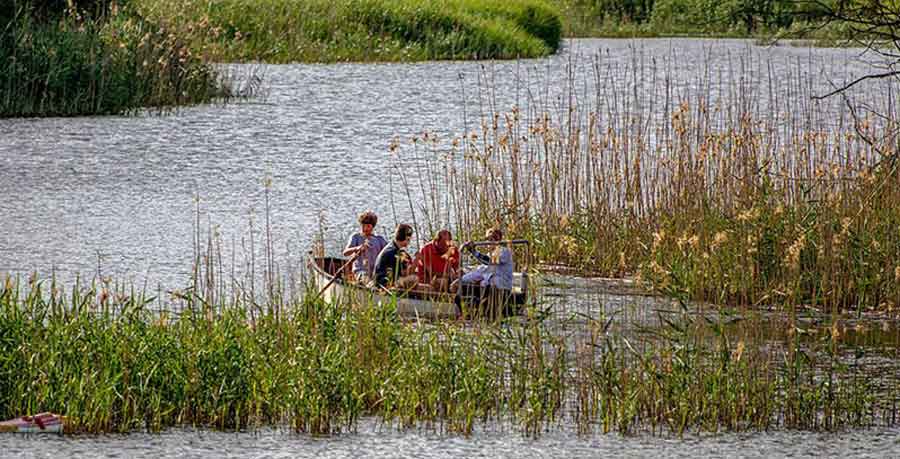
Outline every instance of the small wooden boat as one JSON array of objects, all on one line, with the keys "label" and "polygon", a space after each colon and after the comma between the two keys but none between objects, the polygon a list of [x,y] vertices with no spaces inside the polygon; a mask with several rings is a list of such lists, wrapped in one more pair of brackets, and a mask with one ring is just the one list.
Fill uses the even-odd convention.
[{"label": "small wooden boat", "polygon": [[[383,304],[396,302],[398,316],[408,319],[427,319],[431,320],[452,319],[461,317],[463,312],[455,299],[455,293],[438,292],[419,287],[405,291],[396,291],[372,288],[346,280],[351,278],[350,268],[346,263],[349,259],[336,257],[316,257],[310,256],[309,263],[312,278],[317,289],[325,289],[320,296],[325,300],[331,302],[343,300],[358,304]],[[503,315],[519,314],[522,305],[527,302],[529,285],[527,270],[513,274],[513,287],[508,303],[499,309]],[[464,289],[459,302],[465,310],[471,306],[479,302],[472,289]],[[529,244],[523,240],[494,242],[477,242],[476,246],[508,244]],[[339,271],[344,267],[344,272]]]},{"label": "small wooden boat", "polygon": [[0,433],[63,433],[64,421],[64,417],[53,413],[46,412],[31,416],[24,416],[9,420],[0,422]]}]

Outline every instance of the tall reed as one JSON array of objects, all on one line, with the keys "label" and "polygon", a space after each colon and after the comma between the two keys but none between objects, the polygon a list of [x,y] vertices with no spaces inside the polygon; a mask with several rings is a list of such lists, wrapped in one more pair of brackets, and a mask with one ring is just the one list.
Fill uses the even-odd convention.
[{"label": "tall reed", "polygon": [[[813,341],[785,339],[782,347],[757,334],[762,316],[747,327],[733,320],[706,319],[682,311],[663,316],[661,324],[623,335],[608,333],[609,321],[591,318],[574,333],[558,333],[560,322],[533,308],[526,317],[501,323],[405,323],[397,319],[393,303],[353,305],[280,297],[257,308],[236,297],[213,302],[194,289],[171,293],[168,299],[151,298],[107,282],[63,288],[50,280],[6,278],[0,290],[0,417],[50,410],[67,415],[69,430],[88,432],[155,430],[184,424],[238,430],[263,425],[288,425],[297,431],[323,434],[355,429],[360,418],[372,416],[399,428],[419,426],[469,435],[486,422],[508,424],[533,437],[557,425],[574,425],[583,433],[595,431],[682,433],[691,431],[760,430],[783,427],[817,430],[896,423],[897,381],[872,377],[867,369]],[[842,340],[838,334],[829,334],[829,340]]]},{"label": "tall reed", "polygon": [[115,9],[101,16],[82,16],[76,10],[47,18],[33,17],[25,2],[6,23],[0,24],[0,59],[9,63],[0,72],[0,117],[57,116],[130,113],[145,108],[164,109],[171,107],[228,98],[232,94],[225,76],[212,67],[209,56],[190,48],[182,36],[182,30],[165,24],[149,22],[125,9]]},{"label": "tall reed", "polygon": [[[677,55],[650,60],[636,47],[627,64],[573,56],[564,67],[564,83],[556,94],[531,90],[543,82],[515,80],[529,94],[507,112],[496,106],[496,87],[486,82],[475,96],[481,109],[464,134],[442,145],[434,135],[423,157],[417,147],[396,149],[399,157],[433,163],[418,180],[434,185],[422,190],[421,202],[432,203],[432,193],[449,200],[443,208],[428,211],[474,236],[487,226],[504,224],[512,235],[532,238],[543,261],[608,276],[637,275],[663,291],[672,286],[688,290],[694,299],[728,304],[799,303],[828,308],[895,309],[900,303],[900,231],[900,198],[895,91],[887,84],[848,95],[847,104],[839,98],[812,103],[817,90],[801,62],[792,63],[777,77],[771,61],[756,61],[752,53],[716,63],[711,56],[698,63],[696,76],[678,76],[674,67]],[[492,74],[478,80],[487,82],[519,76]]]}]

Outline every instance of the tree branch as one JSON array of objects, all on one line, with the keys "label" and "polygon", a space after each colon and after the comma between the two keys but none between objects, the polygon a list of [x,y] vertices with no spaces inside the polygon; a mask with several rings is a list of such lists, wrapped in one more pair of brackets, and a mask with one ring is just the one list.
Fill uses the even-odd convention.
[{"label": "tree branch", "polygon": [[835,90],[824,95],[814,96],[810,97],[814,100],[821,100],[843,92],[863,81],[870,79],[880,79],[900,75],[900,71],[890,71],[885,73],[865,75]]}]

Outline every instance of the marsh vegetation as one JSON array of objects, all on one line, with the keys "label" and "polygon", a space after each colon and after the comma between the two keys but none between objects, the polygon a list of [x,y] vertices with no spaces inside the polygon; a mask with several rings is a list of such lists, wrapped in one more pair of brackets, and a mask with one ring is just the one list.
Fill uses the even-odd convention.
[{"label": "marsh vegetation", "polygon": [[405,323],[398,320],[390,304],[328,304],[275,295],[275,302],[248,304],[238,299],[213,303],[194,290],[174,293],[168,299],[154,298],[101,283],[63,288],[48,280],[7,278],[0,289],[0,416],[47,410],[67,413],[71,431],[90,432],[157,430],[184,424],[242,430],[262,425],[288,425],[300,432],[323,434],[353,430],[362,417],[372,417],[397,428],[420,427],[469,435],[487,422],[509,425],[524,434],[537,436],[547,429],[568,425],[580,432],[641,432],[676,433],[729,430],[764,430],[781,427],[816,430],[895,424],[898,390],[895,379],[874,378],[861,363],[865,350],[848,355],[838,328],[824,332],[821,339],[805,340],[790,332],[774,347],[759,331],[766,318],[711,318],[683,309],[660,313],[661,325],[628,333],[615,332],[614,315],[585,318],[555,316],[532,306],[525,316],[500,323]]},{"label": "marsh vegetation", "polygon": [[14,2],[0,13],[0,60],[7,63],[0,73],[0,117],[63,116],[130,113],[144,107],[164,110],[168,107],[206,102],[229,97],[231,93],[227,79],[210,64],[210,57],[206,51],[188,47],[181,30],[165,24],[148,21],[141,17],[118,10],[114,2],[97,2],[90,10],[67,9],[64,3]]},{"label": "marsh vegetation", "polygon": [[331,2],[317,1],[261,1],[225,0],[207,3],[190,0],[115,0],[63,2],[27,0],[13,2],[0,10],[0,60],[11,63],[0,72],[0,117],[59,116],[132,113],[142,108],[167,108],[251,95],[257,87],[232,88],[232,76],[214,64],[229,62],[272,62],[413,61],[432,59],[467,59],[544,57],[560,47],[562,24],[558,13],[538,0],[520,0],[502,3],[474,0],[442,2],[384,0]]},{"label": "marsh vegetation", "polygon": [[[562,19],[558,11],[539,0],[517,0],[506,2],[478,0],[456,0],[445,2],[414,0],[312,1],[278,0],[251,1],[241,0],[223,0],[207,3],[190,0],[134,0],[134,8],[142,14],[165,23],[187,24],[189,34],[184,37],[195,43],[216,48],[227,62],[263,61],[272,63],[305,62],[383,61],[410,61],[452,59],[501,59],[542,57],[555,52],[561,44]],[[207,27],[213,30],[213,36],[202,35]]]},{"label": "marsh vegetation", "polygon": [[[681,85],[663,68],[637,58],[628,64],[605,62],[602,55],[569,62],[561,95],[524,83],[516,105],[498,106],[491,83],[505,76],[484,74],[477,104],[464,109],[465,131],[455,139],[426,135],[390,145],[396,159],[409,161],[397,190],[423,196],[411,206],[425,235],[433,227],[452,226],[462,238],[501,223],[512,236],[532,239],[545,266],[563,266],[578,273],[633,278],[673,301],[649,306],[635,299],[629,310],[653,320],[632,323],[628,312],[606,308],[568,308],[538,294],[523,316],[504,321],[402,322],[390,305],[313,302],[298,277],[281,284],[269,229],[250,233],[248,278],[235,278],[215,236],[203,243],[198,218],[193,275],[188,288],[153,293],[121,287],[102,275],[88,284],[62,285],[49,278],[7,278],[0,288],[0,417],[53,409],[68,415],[71,429],[82,432],[157,430],[186,424],[235,430],[273,424],[315,434],[351,431],[367,416],[397,428],[420,427],[467,435],[490,423],[514,426],[517,432],[534,436],[559,425],[579,432],[674,433],[790,429],[828,430],[896,424],[898,392],[896,307],[900,304],[900,207],[894,91],[880,87],[847,100],[845,110],[810,101],[814,93],[800,70],[787,79],[711,62],[696,80]],[[165,34],[156,38],[177,48],[173,58],[202,45]],[[214,41],[231,31],[212,28],[211,53],[242,53]],[[723,74],[744,74],[746,78],[720,79]],[[146,53],[169,52],[150,44]],[[437,46],[416,50],[429,57]],[[258,280],[253,267],[266,266]]]},{"label": "marsh vegetation", "polygon": [[[398,139],[390,146],[398,161],[421,165],[409,173],[421,187],[412,187],[422,220],[430,226],[451,223],[476,235],[482,228],[506,224],[512,236],[533,239],[538,256],[545,264],[563,266],[594,275],[638,278],[664,293],[717,304],[739,306],[791,305],[826,310],[895,311],[900,303],[900,177],[895,97],[890,82],[832,100],[816,101],[817,91],[798,66],[787,79],[773,80],[771,64],[755,66],[741,59],[723,63],[705,62],[698,80],[684,83],[671,75],[673,60],[647,61],[636,52],[629,63],[607,62],[601,55],[570,59],[564,74],[566,83],[557,95],[543,92],[543,83],[516,76],[515,91],[522,94],[517,105],[505,109],[494,104],[494,75],[486,71],[475,104],[468,106],[466,133],[447,139],[427,133],[408,142]],[[738,72],[742,79],[720,79]]]}]

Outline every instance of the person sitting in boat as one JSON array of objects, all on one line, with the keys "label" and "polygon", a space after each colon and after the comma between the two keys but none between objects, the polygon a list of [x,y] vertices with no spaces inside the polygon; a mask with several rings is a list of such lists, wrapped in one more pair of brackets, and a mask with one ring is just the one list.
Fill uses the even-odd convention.
[{"label": "person sitting in boat", "polygon": [[382,250],[389,244],[382,236],[374,234],[374,229],[377,223],[377,216],[374,212],[366,211],[359,216],[358,221],[360,225],[360,232],[352,235],[349,240],[343,252],[343,256],[356,256],[352,269],[355,280],[359,283],[367,283],[372,279],[377,257]]},{"label": "person sitting in boat", "polygon": [[[477,290],[479,299],[493,298],[504,304],[509,300],[512,289],[514,266],[513,253],[509,247],[497,244],[491,254],[484,254],[475,249],[471,241],[465,243],[462,248],[470,253],[481,265],[462,275],[459,281],[463,283],[463,288],[471,289],[473,286]],[[487,231],[486,240],[493,242],[498,242],[502,240],[503,234],[499,228],[493,228]],[[458,285],[454,283],[451,287],[454,291]]]},{"label": "person sitting in boat", "polygon": [[400,224],[396,229],[393,241],[383,248],[376,259],[374,271],[374,285],[381,287],[391,286],[402,289],[410,289],[416,286],[418,279],[414,271],[415,267],[405,249],[411,241],[413,234],[413,228],[407,224]]},{"label": "person sitting in boat", "polygon": [[437,291],[446,291],[450,283],[454,279],[459,268],[459,253],[451,243],[453,234],[448,230],[444,229],[439,231],[434,239],[423,246],[416,256],[416,272],[419,284],[427,284]]}]

